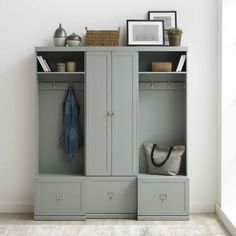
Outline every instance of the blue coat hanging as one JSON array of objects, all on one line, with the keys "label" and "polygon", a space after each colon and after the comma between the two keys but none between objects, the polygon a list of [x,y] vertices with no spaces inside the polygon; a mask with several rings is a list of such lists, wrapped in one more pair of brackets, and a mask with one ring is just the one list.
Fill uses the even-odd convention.
[{"label": "blue coat hanging", "polygon": [[72,86],[70,86],[65,100],[64,102],[63,117],[63,127],[64,125],[63,134],[63,141],[65,154],[69,156],[70,157],[75,157],[78,155],[79,149],[80,138],[79,125],[79,118],[80,108],[78,103],[76,99],[75,92]]}]

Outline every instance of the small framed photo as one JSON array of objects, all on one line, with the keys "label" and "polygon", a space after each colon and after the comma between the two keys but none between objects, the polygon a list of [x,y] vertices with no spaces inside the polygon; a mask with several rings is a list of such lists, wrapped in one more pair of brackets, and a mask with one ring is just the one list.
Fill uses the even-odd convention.
[{"label": "small framed photo", "polygon": [[145,20],[127,20],[127,45],[132,46],[159,46],[164,45],[164,21],[162,20],[155,20],[151,21]]},{"label": "small framed photo", "polygon": [[176,11],[149,11],[148,14],[148,19],[151,20],[163,20],[164,22],[164,31],[165,45],[169,45],[167,30],[171,28],[177,28],[177,15]]}]

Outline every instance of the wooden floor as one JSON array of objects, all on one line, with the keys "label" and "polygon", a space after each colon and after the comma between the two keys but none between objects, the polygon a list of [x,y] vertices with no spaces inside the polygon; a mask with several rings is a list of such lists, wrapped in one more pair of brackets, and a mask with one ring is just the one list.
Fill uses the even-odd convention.
[{"label": "wooden floor", "polygon": [[[33,221],[33,214],[0,214],[0,235],[13,235],[20,230],[22,231],[18,235],[24,234],[23,230],[27,231],[30,226],[32,236],[35,235],[42,235],[40,234],[34,233],[38,226],[42,228],[46,226],[49,231],[49,229],[53,230],[53,226],[54,227],[64,226],[63,230],[67,230],[76,227],[81,230],[81,227],[87,226],[86,230],[90,230],[89,226],[93,227],[97,227],[95,231],[85,234],[79,233],[75,235],[115,235],[121,230],[119,235],[155,235],[167,235],[180,236],[184,235],[188,236],[193,235],[214,235],[218,236],[229,235],[224,227],[218,218],[215,214],[192,214],[189,221],[144,221],[113,219],[102,220],[98,219],[91,219],[84,221]],[[102,226],[103,233],[107,230],[111,234],[99,234],[99,229],[100,231]],[[116,230],[116,234],[111,231],[115,229]],[[84,227],[82,231],[77,232],[84,232]],[[128,227],[132,225],[132,229]],[[154,233],[152,232],[162,232],[160,233]],[[25,235],[29,235],[26,232]],[[68,229],[64,227],[69,227]],[[146,230],[145,232],[144,227]]]}]

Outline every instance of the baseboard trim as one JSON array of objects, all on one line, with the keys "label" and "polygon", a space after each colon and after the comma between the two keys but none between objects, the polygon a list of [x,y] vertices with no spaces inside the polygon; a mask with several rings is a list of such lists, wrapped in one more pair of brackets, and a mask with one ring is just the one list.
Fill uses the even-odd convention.
[{"label": "baseboard trim", "polygon": [[33,213],[34,211],[34,206],[31,204],[6,204],[0,203],[0,213]]},{"label": "baseboard trim", "polygon": [[216,206],[216,213],[219,218],[224,225],[231,235],[236,235],[236,228],[228,218],[225,214],[221,208],[217,203]]},{"label": "baseboard trim", "polygon": [[208,204],[202,203],[204,204],[198,203],[196,204],[195,202],[194,204],[190,204],[190,213],[214,213],[216,212],[215,203],[206,203]]},{"label": "baseboard trim", "polygon": [[137,215],[136,213],[134,214],[93,214],[90,213],[86,214],[87,219],[137,219]]},{"label": "baseboard trim", "polygon": [[[30,204],[6,204],[0,203],[0,213],[33,213],[34,211],[34,206]],[[211,203],[207,204],[191,204],[190,207],[190,213],[215,213],[215,203]]]},{"label": "baseboard trim", "polygon": [[187,216],[180,215],[182,216],[156,216],[154,215],[150,216],[142,215],[138,215],[137,219],[140,221],[187,221],[189,220],[189,216],[185,215]]},{"label": "baseboard trim", "polygon": [[86,216],[80,216],[70,215],[72,216],[64,215],[59,216],[49,215],[35,215],[34,218],[34,220],[39,221],[56,221],[54,220],[59,221],[73,221],[75,220],[84,221],[86,220]]}]

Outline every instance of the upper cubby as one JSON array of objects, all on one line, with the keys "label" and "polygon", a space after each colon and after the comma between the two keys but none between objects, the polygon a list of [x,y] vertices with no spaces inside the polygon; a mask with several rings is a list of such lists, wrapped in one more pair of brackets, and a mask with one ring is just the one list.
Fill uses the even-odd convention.
[{"label": "upper cubby", "polygon": [[[157,74],[174,74],[178,73],[182,74],[186,73],[186,60],[183,67],[183,68],[181,72],[176,72],[176,71],[181,55],[186,55],[186,51],[141,51],[143,52],[139,52],[139,74],[146,74],[150,73]],[[172,62],[172,71],[170,72],[152,72],[152,66],[151,68],[152,62]]]},{"label": "upper cubby", "polygon": [[80,51],[78,52],[68,51],[58,51],[54,52],[46,51],[37,51],[37,56],[42,56],[47,62],[51,70],[51,72],[44,72],[44,71],[38,60],[37,61],[37,71],[39,74],[43,72],[45,73],[56,74],[60,74],[63,72],[57,72],[56,68],[56,64],[59,63],[65,63],[69,61],[75,61],[76,63],[76,68],[75,72],[64,72],[62,73],[71,74],[83,74],[84,72],[84,52]]}]

